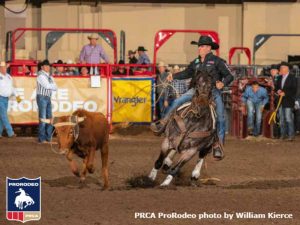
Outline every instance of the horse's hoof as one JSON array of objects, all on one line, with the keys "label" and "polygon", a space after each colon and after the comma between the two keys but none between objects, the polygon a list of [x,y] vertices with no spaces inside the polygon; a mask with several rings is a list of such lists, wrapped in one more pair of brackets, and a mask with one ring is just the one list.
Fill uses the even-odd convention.
[{"label": "horse's hoof", "polygon": [[162,187],[167,186],[170,184],[173,179],[173,176],[172,175],[168,175],[166,179],[164,181],[160,186]]},{"label": "horse's hoof", "polygon": [[150,173],[148,177],[153,181],[155,180],[157,175],[158,171],[157,169],[153,168]]}]

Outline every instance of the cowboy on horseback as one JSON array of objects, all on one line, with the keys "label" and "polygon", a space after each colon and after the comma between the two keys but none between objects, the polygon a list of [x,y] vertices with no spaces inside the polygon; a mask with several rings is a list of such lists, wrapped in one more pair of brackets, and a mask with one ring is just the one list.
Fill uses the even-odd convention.
[{"label": "cowboy on horseback", "polygon": [[192,61],[188,67],[184,71],[174,74],[175,75],[170,74],[167,79],[170,81],[173,79],[177,79],[180,80],[192,78],[192,79],[189,91],[184,94],[180,97],[174,101],[172,106],[165,117],[159,121],[151,124],[151,129],[156,135],[160,135],[164,132],[170,116],[174,110],[183,104],[190,101],[195,93],[196,78],[196,74],[200,71],[204,71],[210,73],[213,79],[212,83],[214,87],[212,90],[212,95],[216,106],[217,122],[217,126],[219,141],[213,145],[213,155],[215,158],[220,160],[223,159],[224,155],[222,148],[219,143],[224,144],[225,138],[225,127],[224,106],[221,93],[221,89],[225,86],[229,85],[233,79],[233,76],[230,71],[224,60],[217,56],[213,55],[211,50],[215,50],[219,48],[218,44],[212,41],[211,37],[207,36],[201,36],[197,42],[191,42],[192,45],[198,45],[199,55],[196,59]]}]

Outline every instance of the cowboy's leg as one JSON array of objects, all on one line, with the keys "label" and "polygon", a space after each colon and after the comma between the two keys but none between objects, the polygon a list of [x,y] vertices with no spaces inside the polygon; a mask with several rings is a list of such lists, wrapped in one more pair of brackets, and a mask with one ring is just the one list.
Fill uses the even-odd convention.
[{"label": "cowboy's leg", "polygon": [[185,93],[178,98],[173,101],[172,105],[168,110],[168,111],[165,116],[167,117],[168,116],[177,108],[187,102],[191,101],[192,98],[195,92],[194,88],[189,89],[186,93]]},{"label": "cowboy's leg", "polygon": [[197,148],[190,148],[181,153],[181,155],[176,164],[174,167],[172,167],[169,173],[169,174],[161,185],[162,186],[168,186],[176,175],[178,175],[179,172],[181,167],[193,157],[197,152]]},{"label": "cowboy's leg", "polygon": [[286,137],[286,133],[285,120],[284,110],[282,106],[279,108],[279,112],[280,126],[280,131],[281,137],[282,139]]},{"label": "cowboy's leg", "polygon": [[252,130],[250,131],[254,130],[254,105],[252,101],[248,100],[247,99],[246,105],[247,103],[247,124],[248,130]]},{"label": "cowboy's leg", "polygon": [[46,119],[46,113],[47,103],[44,97],[45,96],[37,95],[37,101],[39,117],[39,122],[38,137],[38,141],[41,142],[46,141],[46,123],[40,121],[40,119]]},{"label": "cowboy's leg", "polygon": [[150,128],[155,134],[159,135],[164,132],[165,127],[168,120],[171,114],[176,108],[185,103],[191,100],[195,92],[195,91],[193,88],[191,89],[180,97],[175,100],[174,101],[172,105],[168,111],[168,113],[166,113],[164,118],[158,122],[156,123],[152,123],[150,127]]},{"label": "cowboy's leg", "polygon": [[262,116],[262,112],[261,110],[262,104],[259,103],[255,105],[256,120],[255,131],[254,135],[256,136],[260,135],[261,127]]},{"label": "cowboy's leg", "polygon": [[[8,108],[8,98],[0,96],[0,118],[2,122],[3,127],[5,128],[8,135],[10,137],[14,135],[14,132],[8,118],[7,112]],[[1,132],[0,134],[2,134]],[[2,129],[3,131],[3,128]]]},{"label": "cowboy's leg", "polygon": [[158,102],[159,112],[159,117],[160,119],[164,118],[165,111],[164,102],[164,98],[165,97],[161,96]]},{"label": "cowboy's leg", "polygon": [[293,110],[292,108],[285,108],[285,115],[287,127],[288,137],[291,139],[293,139],[295,135],[294,121],[294,117]]},{"label": "cowboy's leg", "polygon": [[[53,118],[52,117],[52,109],[51,100],[49,97],[47,100],[46,114],[46,118],[49,119]],[[51,138],[53,130],[53,126],[50,124],[46,124],[46,139],[47,141],[51,141]]]},{"label": "cowboy's leg", "polygon": [[212,93],[213,95],[214,100],[216,105],[217,123],[217,129],[219,138],[221,143],[224,144],[225,138],[225,121],[224,110],[224,106],[220,90],[214,89]]}]

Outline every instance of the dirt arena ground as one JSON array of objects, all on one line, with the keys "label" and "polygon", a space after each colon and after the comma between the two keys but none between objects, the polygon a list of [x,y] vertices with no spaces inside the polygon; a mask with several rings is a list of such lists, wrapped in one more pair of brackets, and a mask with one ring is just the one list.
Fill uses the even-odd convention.
[{"label": "dirt arena ground", "polygon": [[[212,177],[219,178],[220,182],[210,185],[189,186],[189,178],[196,160],[191,161],[183,168],[181,176],[176,180],[178,186],[173,185],[167,189],[162,189],[158,187],[148,189],[136,188],[131,188],[126,181],[131,177],[148,174],[159,152],[161,139],[154,136],[148,132],[126,134],[126,131],[111,136],[110,145],[110,175],[111,189],[106,191],[101,190],[102,182],[100,174],[100,156],[97,154],[97,169],[95,174],[89,175],[85,185],[80,185],[78,179],[71,174],[65,158],[52,152],[49,145],[39,145],[33,137],[19,137],[15,139],[0,138],[0,224],[20,224],[6,221],[5,216],[5,177],[17,178],[24,176],[29,178],[42,177],[42,219],[38,222],[31,222],[36,224],[71,225],[149,225],[156,224],[160,225],[191,224],[232,224],[236,225],[243,224],[259,225],[264,224],[291,224],[300,225],[300,137],[293,143],[283,142],[276,140],[238,140],[229,137],[226,146],[226,158],[219,162],[214,161],[211,156],[206,159],[207,168],[203,170],[202,177]],[[174,212],[195,214],[218,213],[252,212],[261,214],[274,212],[278,213],[293,214],[293,219],[223,219],[136,219],[134,214],[139,212],[170,213]],[[159,182],[166,176],[159,174]]]}]

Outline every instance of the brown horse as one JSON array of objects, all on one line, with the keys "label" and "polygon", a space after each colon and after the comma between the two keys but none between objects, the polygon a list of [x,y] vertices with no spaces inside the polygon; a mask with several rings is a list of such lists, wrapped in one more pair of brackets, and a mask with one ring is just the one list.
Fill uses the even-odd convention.
[{"label": "brown horse", "polygon": [[[190,104],[187,106],[180,106],[170,117],[165,132],[166,138],[163,140],[160,154],[154,165],[154,167],[149,175],[150,179],[155,180],[159,169],[163,168],[167,170],[168,176],[160,186],[168,186],[172,180],[179,172],[180,168],[194,156],[198,151],[199,155],[199,159],[192,173],[191,180],[197,180],[200,176],[200,172],[204,158],[211,150],[214,143],[218,142],[218,138],[215,125],[215,113],[213,105],[212,90],[212,77],[206,72],[200,70],[197,74],[195,93]],[[172,163],[171,159],[176,153],[180,153],[180,157],[173,167]]]}]

